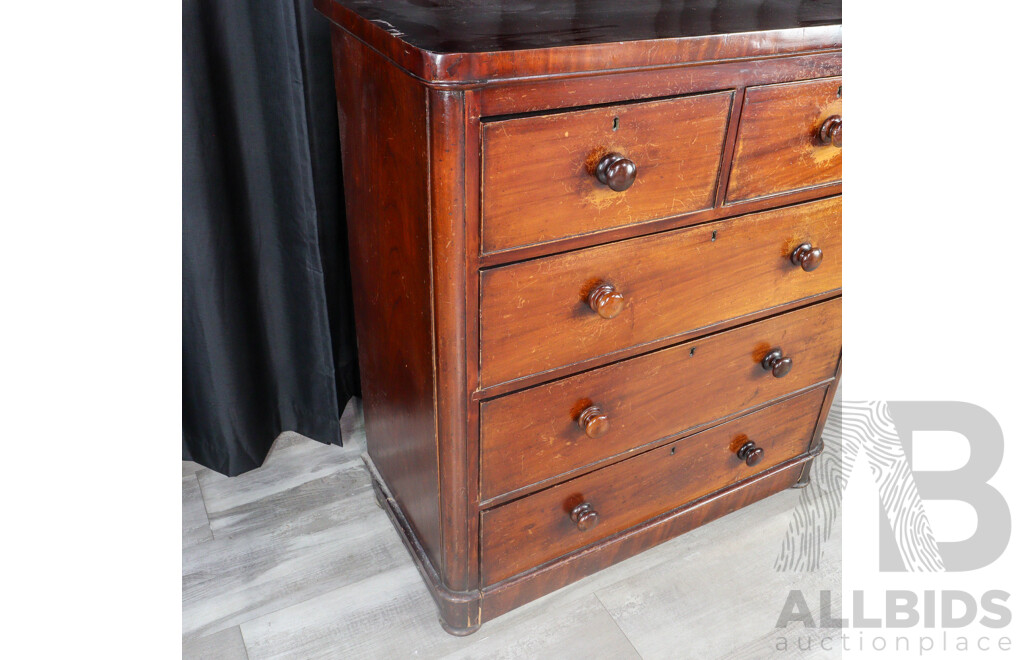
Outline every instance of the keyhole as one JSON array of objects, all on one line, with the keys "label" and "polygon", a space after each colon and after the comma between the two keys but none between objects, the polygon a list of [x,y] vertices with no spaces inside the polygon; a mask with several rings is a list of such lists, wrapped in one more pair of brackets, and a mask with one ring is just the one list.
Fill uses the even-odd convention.
[{"label": "keyhole", "polygon": [[613,121],[613,131],[617,131],[619,127],[619,118],[614,116]]},{"label": "keyhole", "polygon": [[842,96],[842,86],[839,86],[837,93],[837,98],[841,98]]},{"label": "keyhole", "polygon": [[717,240],[717,230],[716,230],[712,232],[712,233],[711,241],[713,242]]}]

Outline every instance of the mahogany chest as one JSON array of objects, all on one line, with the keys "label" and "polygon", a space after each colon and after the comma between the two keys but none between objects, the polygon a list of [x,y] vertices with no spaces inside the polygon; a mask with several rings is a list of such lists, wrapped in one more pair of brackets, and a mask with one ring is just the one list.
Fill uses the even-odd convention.
[{"label": "mahogany chest", "polygon": [[821,450],[821,432],[841,367],[841,4],[827,0],[736,0],[702,3],[609,0],[530,2],[315,0],[331,24],[367,441],[367,461],[379,499],[416,561],[450,632],[463,635],[510,609],[771,494],[807,483],[809,463]]}]

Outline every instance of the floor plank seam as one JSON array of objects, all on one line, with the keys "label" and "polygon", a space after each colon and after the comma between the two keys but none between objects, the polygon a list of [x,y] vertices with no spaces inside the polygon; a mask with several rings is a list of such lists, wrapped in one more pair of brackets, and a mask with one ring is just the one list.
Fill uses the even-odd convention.
[{"label": "floor plank seam", "polygon": [[216,539],[216,534],[210,520],[210,511],[207,503],[202,481],[199,477],[198,471],[192,475],[196,480],[199,489],[201,502],[202,501],[207,520],[207,525],[211,533],[211,538],[203,543]]},{"label": "floor plank seam", "polygon": [[[265,617],[269,617],[291,608],[300,606],[319,598],[325,597],[337,591],[350,588],[358,585],[380,575],[382,573],[376,573],[352,583],[345,584],[326,591],[283,606],[276,609],[258,613],[246,619],[237,621],[233,625],[238,627],[244,643],[245,639],[243,626]],[[188,638],[191,640],[218,633],[231,628],[233,626],[227,626],[226,628],[210,631],[196,637]],[[248,656],[248,646],[246,646],[247,650]]]},{"label": "floor plank seam", "polygon": [[643,659],[643,656],[636,647],[633,640],[629,636],[621,627],[618,621],[609,609],[606,603],[601,598],[598,592],[594,590],[593,594],[602,608],[613,622],[616,627],[629,644],[639,658]]},{"label": "floor plank seam", "polygon": [[243,650],[246,656],[246,660],[250,660],[249,649],[249,644],[245,637],[244,631],[242,628],[242,623],[238,624],[239,636],[241,637],[242,641]]},{"label": "floor plank seam", "polygon": [[[346,470],[357,468],[362,469],[362,459],[358,456],[334,466],[335,468],[316,477],[296,484],[284,490],[266,494],[258,499],[240,504],[218,511],[213,515],[219,520],[230,517],[233,511],[248,506],[252,506],[266,499],[276,497],[284,497],[291,493],[318,481],[329,478]],[[213,519],[204,500],[208,520],[211,532],[216,540],[227,540],[238,534],[258,534],[269,532],[272,528],[250,530],[246,529],[238,530],[229,525],[222,527],[219,532],[214,528]],[[370,488],[368,477],[366,484]],[[200,483],[200,491],[203,495],[202,487]],[[335,498],[339,501],[343,498]]]}]

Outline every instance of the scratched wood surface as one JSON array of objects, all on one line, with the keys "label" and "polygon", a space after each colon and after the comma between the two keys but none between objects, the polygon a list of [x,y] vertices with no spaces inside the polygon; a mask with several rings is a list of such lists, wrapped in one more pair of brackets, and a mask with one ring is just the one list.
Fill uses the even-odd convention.
[{"label": "scratched wood surface", "polygon": [[[343,417],[345,448],[324,445],[294,434],[284,434],[262,468],[225,481],[195,464],[183,464],[183,658],[191,658],[509,658],[700,658],[839,657],[838,651],[797,652],[796,641],[808,639],[799,623],[781,631],[774,627],[790,589],[803,589],[816,616],[819,590],[840,590],[840,525],[824,543],[820,569],[814,572],[778,572],[773,567],[800,497],[818,497],[813,488],[783,492],[666,543],[486,623],[478,633],[465,638],[451,637],[437,625],[437,609],[395,531],[375,503],[368,476],[357,458],[365,447],[358,402],[354,402]],[[830,418],[825,439],[837,438],[838,418]],[[775,651],[780,637],[790,639],[791,649],[782,653]],[[201,539],[202,521],[205,512],[210,534]]]},{"label": "scratched wood surface", "polygon": [[[486,386],[513,380],[685,332],[841,288],[842,260],[841,198],[837,197],[653,235],[487,270],[481,274],[480,332],[481,382]],[[619,315],[609,320],[598,315],[586,304],[588,293],[601,283],[611,285],[624,297],[625,307]],[[805,241],[823,250],[825,257],[816,271],[804,272],[789,259],[794,249]]]},{"label": "scratched wood surface", "polygon": [[[482,249],[487,252],[547,241],[712,207],[732,97],[731,91],[668,100],[630,104],[490,122],[483,125]],[[593,172],[599,159],[615,152],[633,161],[637,169],[635,181],[626,191],[615,191],[598,181]]]},{"label": "scratched wood surface", "polygon": [[[510,492],[521,496],[519,489],[537,483],[547,487],[554,478],[562,479],[571,473],[671,437],[818,384],[833,377],[841,346],[841,299],[832,299],[791,313],[580,374],[484,403],[481,409],[481,490],[485,500]],[[581,409],[595,404],[608,418],[609,430],[597,439],[586,437],[577,421]],[[783,378],[775,378],[759,364],[766,353],[777,345],[793,360],[793,369]]]},{"label": "scratched wood surface", "polygon": [[[822,404],[824,390],[817,389],[665,446],[484,512],[481,517],[481,567],[484,584],[492,584],[670,511],[711,492],[743,480],[807,451]],[[764,458],[755,470],[736,457],[740,446],[753,439],[763,450]],[[566,514],[585,502],[599,515],[596,523],[584,531]]]},{"label": "scratched wood surface", "polygon": [[842,78],[836,77],[819,80],[749,87],[745,94],[735,152],[726,198],[729,203],[768,196],[802,188],[817,186],[840,181],[842,173],[842,149],[820,142],[818,132],[827,117],[842,115]]}]

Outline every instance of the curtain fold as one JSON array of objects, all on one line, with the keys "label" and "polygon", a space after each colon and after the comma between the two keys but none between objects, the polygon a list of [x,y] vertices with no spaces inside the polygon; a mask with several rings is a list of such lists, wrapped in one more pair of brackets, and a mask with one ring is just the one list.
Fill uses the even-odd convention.
[{"label": "curtain fold", "polygon": [[233,476],[259,466],[279,432],[290,429],[323,442],[340,443],[339,412],[359,388],[345,238],[336,113],[332,77],[328,22],[314,13],[310,2],[225,3],[185,0],[183,12],[183,457]]}]

